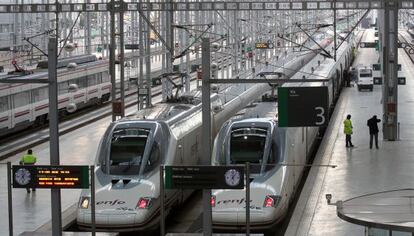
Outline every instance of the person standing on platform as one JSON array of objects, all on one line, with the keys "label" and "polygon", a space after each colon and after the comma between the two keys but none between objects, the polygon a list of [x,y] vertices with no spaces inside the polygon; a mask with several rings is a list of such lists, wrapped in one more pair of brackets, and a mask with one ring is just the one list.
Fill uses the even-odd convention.
[{"label": "person standing on platform", "polygon": [[345,81],[345,85],[346,87],[350,87],[351,80],[350,79],[350,72],[347,72],[349,71],[345,69],[343,73],[344,81]]},{"label": "person standing on platform", "polygon": [[351,136],[353,133],[353,128],[351,120],[351,116],[349,113],[343,123],[344,125],[344,132],[346,136],[346,147],[354,147],[354,146],[351,141]]},{"label": "person standing on platform", "polygon": [[367,120],[367,126],[369,127],[370,141],[370,149],[372,149],[373,141],[374,137],[375,138],[375,142],[376,148],[377,150],[379,148],[378,143],[378,135],[379,131],[377,123],[381,122],[381,120],[376,118],[378,117],[375,114],[372,118]]},{"label": "person standing on platform", "polygon": [[[23,155],[20,161],[20,164],[23,165],[34,165],[37,161],[37,159],[35,155],[33,155],[33,152],[30,148],[27,152],[27,154]],[[29,192],[30,194],[30,188],[26,188],[28,194]],[[34,188],[32,188],[32,191],[36,191],[36,189]]]}]

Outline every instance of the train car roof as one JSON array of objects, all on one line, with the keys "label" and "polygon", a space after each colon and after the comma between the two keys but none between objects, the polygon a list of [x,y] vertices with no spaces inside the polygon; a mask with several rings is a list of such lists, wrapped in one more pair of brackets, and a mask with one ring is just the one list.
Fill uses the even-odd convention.
[{"label": "train car roof", "polygon": [[153,105],[153,107],[141,110],[140,110],[134,114],[128,116],[123,119],[124,120],[154,120],[165,121],[177,115],[194,107],[195,106],[191,104],[173,103],[160,103]]},{"label": "train car roof", "polygon": [[245,108],[232,117],[231,120],[237,120],[253,118],[260,118],[277,119],[278,109],[278,103],[273,101],[274,102],[263,102],[259,101],[261,102],[256,102]]},{"label": "train car roof", "polygon": [[[18,79],[36,79],[47,78],[48,74],[48,70],[46,69],[41,69],[39,70],[35,70],[33,74],[23,75],[10,75],[4,74],[6,75],[0,75],[0,79],[11,79],[9,80]],[[74,71],[78,70],[79,69],[88,68],[92,66],[103,64],[107,64],[110,62],[107,60],[97,60],[99,61],[95,61],[83,64],[78,65],[77,67]],[[61,68],[57,69],[58,75],[59,77],[59,73],[63,73],[69,70],[65,67],[66,68]],[[9,87],[15,84],[13,83],[10,83],[6,84],[0,85],[0,87]],[[20,84],[18,85],[22,85],[24,84]],[[109,66],[108,69],[109,71]]]},{"label": "train car roof", "polygon": [[[321,59],[322,56],[319,55],[310,62],[304,67],[315,66],[315,61],[318,60],[320,61],[320,66],[315,67],[315,72],[312,74],[308,73],[298,72],[292,77],[293,81],[295,79],[302,79],[304,75],[307,79],[329,79],[329,76],[333,66],[334,65],[340,62],[333,60],[335,59],[329,58]],[[348,47],[348,43],[344,42],[339,48],[337,51],[338,58],[342,57],[347,49]],[[320,82],[306,82],[307,87],[308,86],[320,86],[323,84]],[[300,82],[296,83],[288,83],[284,86],[292,87],[293,86],[299,86],[304,84],[304,82]]]}]

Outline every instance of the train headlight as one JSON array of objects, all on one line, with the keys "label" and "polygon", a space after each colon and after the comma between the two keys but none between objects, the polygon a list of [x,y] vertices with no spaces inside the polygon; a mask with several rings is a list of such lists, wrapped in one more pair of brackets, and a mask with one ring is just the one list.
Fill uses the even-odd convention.
[{"label": "train headlight", "polygon": [[211,207],[215,207],[216,203],[216,196],[213,195],[213,197],[212,195],[210,201]]},{"label": "train headlight", "polygon": [[88,209],[90,202],[90,197],[81,197],[79,207],[82,209]]},{"label": "train headlight", "polygon": [[280,201],[281,197],[282,196],[272,195],[268,195],[265,197],[264,204],[264,208],[275,207],[277,206]]},{"label": "train headlight", "polygon": [[149,209],[152,205],[152,198],[146,197],[142,198],[140,198],[136,206],[136,209]]}]

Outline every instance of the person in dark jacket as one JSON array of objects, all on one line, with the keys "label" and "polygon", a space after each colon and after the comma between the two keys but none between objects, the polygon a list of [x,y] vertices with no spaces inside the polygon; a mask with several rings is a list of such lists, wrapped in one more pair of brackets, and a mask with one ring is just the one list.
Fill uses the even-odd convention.
[{"label": "person in dark jacket", "polygon": [[378,133],[379,131],[377,123],[381,122],[381,120],[376,118],[378,117],[375,114],[372,118],[367,120],[367,126],[369,126],[370,140],[370,149],[372,149],[373,142],[373,138],[375,138],[375,144],[377,149],[379,148],[378,145]]}]

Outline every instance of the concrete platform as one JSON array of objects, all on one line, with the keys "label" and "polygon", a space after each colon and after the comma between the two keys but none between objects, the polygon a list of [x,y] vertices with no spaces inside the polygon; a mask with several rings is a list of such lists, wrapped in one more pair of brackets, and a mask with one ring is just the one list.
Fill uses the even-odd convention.
[{"label": "concrete platform", "polygon": [[[335,109],[331,122],[315,158],[314,164],[325,164],[338,165],[336,169],[315,167],[311,169],[285,235],[333,235],[337,236],[354,235],[364,235],[364,227],[349,223],[341,219],[337,215],[336,207],[328,205],[324,194],[333,194],[332,202],[339,200],[345,200],[367,194],[399,189],[408,189],[413,187],[414,153],[414,92],[414,69],[412,63],[403,50],[399,48],[399,61],[407,78],[407,84],[398,86],[398,119],[401,124],[400,141],[383,141],[382,136],[382,123],[379,124],[380,131],[379,136],[379,149],[369,149],[369,132],[366,123],[368,119],[375,115],[382,119],[382,89],[381,85],[375,85],[373,92],[365,91],[360,92],[354,87],[344,89]],[[378,55],[373,49],[360,49],[354,65],[361,64],[366,65],[377,63]],[[354,128],[352,139],[355,148],[345,148],[345,136],[343,132],[343,121],[347,114],[351,114]]]}]

